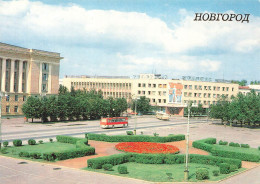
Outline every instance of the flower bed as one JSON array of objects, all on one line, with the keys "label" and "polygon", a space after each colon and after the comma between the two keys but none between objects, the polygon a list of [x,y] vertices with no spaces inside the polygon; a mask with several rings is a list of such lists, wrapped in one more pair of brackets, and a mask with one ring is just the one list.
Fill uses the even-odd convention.
[{"label": "flower bed", "polygon": [[177,147],[169,145],[157,143],[145,142],[122,142],[124,143],[119,143],[115,146],[117,150],[123,151],[126,152],[143,153],[161,154],[159,153],[167,154],[174,154],[179,152],[179,150]]}]

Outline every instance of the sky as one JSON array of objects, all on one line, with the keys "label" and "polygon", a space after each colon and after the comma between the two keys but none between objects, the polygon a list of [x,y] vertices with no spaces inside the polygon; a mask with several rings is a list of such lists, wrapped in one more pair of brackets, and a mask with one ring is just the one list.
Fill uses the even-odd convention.
[{"label": "sky", "polygon": [[[30,0],[6,1],[0,0],[0,42],[27,48],[37,49],[60,53],[62,57],[60,68],[60,78],[69,75],[114,76],[131,76],[146,73],[155,73],[166,75],[170,78],[180,78],[184,76],[209,77],[215,79],[238,80],[260,80],[260,56],[260,0],[185,0],[87,0],[65,1],[49,0]],[[195,13],[221,13],[250,14],[249,22],[225,21],[194,21]]]}]

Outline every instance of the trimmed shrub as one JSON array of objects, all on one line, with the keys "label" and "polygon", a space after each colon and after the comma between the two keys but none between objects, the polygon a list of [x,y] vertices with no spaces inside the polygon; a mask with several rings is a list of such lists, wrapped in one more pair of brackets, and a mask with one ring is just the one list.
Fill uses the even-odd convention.
[{"label": "trimmed shrub", "polygon": [[56,157],[55,153],[51,152],[49,153],[43,153],[42,158],[45,160],[49,161],[53,161],[57,158]]},{"label": "trimmed shrub", "polygon": [[204,180],[209,178],[209,173],[207,169],[205,168],[201,168],[197,170],[196,173],[196,179],[200,180]]},{"label": "trimmed shrub", "polygon": [[169,142],[185,140],[185,135],[181,134],[179,135],[175,135],[162,137],[158,136],[154,137],[155,136],[141,135],[130,136],[126,135],[113,135],[111,136],[103,134],[93,134],[89,133],[85,135],[86,138],[87,136],[89,140],[103,141],[110,142],[162,142],[160,143]]},{"label": "trimmed shrub", "polygon": [[120,165],[119,164],[118,169],[119,174],[127,174],[128,173],[127,168],[126,166]]},{"label": "trimmed shrub", "polygon": [[220,173],[223,174],[229,174],[230,172],[230,165],[226,163],[221,163],[220,166]]},{"label": "trimmed shrub", "polygon": [[0,152],[3,154],[7,154],[8,152],[7,153],[7,148],[6,147],[1,149],[0,148]]},{"label": "trimmed shrub", "polygon": [[219,176],[219,170],[214,170],[212,171],[213,175],[214,176]]},{"label": "trimmed shrub", "polygon": [[211,152],[212,147],[213,148],[212,144],[216,144],[216,138],[206,138],[208,139],[197,140],[199,141],[194,141],[192,144],[193,147],[204,150],[210,152]]},{"label": "trimmed shrub", "polygon": [[29,152],[27,152],[23,151],[19,153],[19,157],[30,157],[30,156]]},{"label": "trimmed shrub", "polygon": [[258,148],[259,152],[260,150],[260,145]]},{"label": "trimmed shrub", "polygon": [[111,164],[105,164],[101,167],[105,170],[112,171],[113,169],[112,170],[113,165]]},{"label": "trimmed shrub", "polygon": [[13,145],[17,147],[20,146],[22,146],[22,140],[18,139],[13,141]]},{"label": "trimmed shrub", "polygon": [[249,148],[251,147],[247,144],[241,144],[241,147],[244,148]]},{"label": "trimmed shrub", "polygon": [[84,140],[86,145],[88,145],[88,140],[86,137],[85,139],[81,138],[74,137],[68,136],[58,135],[57,137],[56,135],[57,142],[68,143],[72,144],[76,144],[77,140],[78,141]]},{"label": "trimmed shrub", "polygon": [[134,135],[133,131],[126,131],[127,135]]},{"label": "trimmed shrub", "polygon": [[38,140],[39,144],[43,144],[43,140],[39,140],[39,142]]},{"label": "trimmed shrub", "polygon": [[36,145],[36,141],[33,139],[29,139],[28,142],[29,145]]},{"label": "trimmed shrub", "polygon": [[235,143],[231,142],[230,141],[229,146],[236,147],[240,147],[240,144],[239,143]]},{"label": "trimmed shrub", "polygon": [[233,172],[237,170],[239,168],[235,165],[231,164],[230,167],[230,172]]},{"label": "trimmed shrub", "polygon": [[51,137],[49,140],[52,144],[53,140]]},{"label": "trimmed shrub", "polygon": [[[120,154],[90,159],[87,160],[88,166],[90,168],[97,169],[101,169],[104,164],[108,164],[117,165],[124,163],[130,162],[134,162],[146,164],[179,164],[184,163],[185,159],[185,155],[184,154],[180,155],[164,154],[146,154],[126,153],[122,153],[124,154]],[[241,160],[235,159],[226,158],[210,156],[202,155],[191,154],[189,155],[190,159],[190,163],[197,163],[209,165],[215,165],[220,166],[221,163],[227,163],[228,165],[232,164],[237,166],[237,168],[241,168]]]},{"label": "trimmed shrub", "polygon": [[41,157],[41,153],[35,152],[31,153],[30,152],[29,156],[34,159],[41,159],[42,155]]},{"label": "trimmed shrub", "polygon": [[227,145],[228,143],[229,142],[225,141],[220,140],[219,143],[219,145]]},{"label": "trimmed shrub", "polygon": [[4,141],[3,144],[4,147],[7,147],[9,143],[8,141]]}]

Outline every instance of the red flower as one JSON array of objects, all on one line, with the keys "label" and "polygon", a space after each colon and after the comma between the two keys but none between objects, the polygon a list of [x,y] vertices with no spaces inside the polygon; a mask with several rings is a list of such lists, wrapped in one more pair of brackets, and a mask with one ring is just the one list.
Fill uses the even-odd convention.
[{"label": "red flower", "polygon": [[166,154],[179,152],[179,150],[177,147],[165,144],[156,143],[146,142],[123,142],[121,143],[120,143],[115,146],[117,150],[119,150],[127,152],[144,153],[153,153],[155,154],[162,153]]}]

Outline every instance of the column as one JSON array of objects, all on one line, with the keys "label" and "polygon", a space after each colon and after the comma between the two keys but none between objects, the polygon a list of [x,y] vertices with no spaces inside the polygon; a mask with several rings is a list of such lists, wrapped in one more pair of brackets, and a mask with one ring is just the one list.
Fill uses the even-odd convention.
[{"label": "column", "polygon": [[41,95],[42,89],[42,64],[44,63],[40,62],[40,66],[39,79],[39,92]]},{"label": "column", "polygon": [[18,87],[18,93],[22,93],[22,81],[23,67],[23,61],[20,60],[19,63],[19,72]]},{"label": "column", "polygon": [[52,92],[51,88],[52,86],[52,82],[51,84],[52,80],[51,82],[52,70],[52,65],[51,64],[47,64],[49,65],[48,68],[49,66],[48,77],[48,82],[47,86],[48,84],[48,89],[47,93],[51,93]]},{"label": "column", "polygon": [[2,87],[1,85],[1,91],[5,92],[5,88],[6,78],[6,58],[2,58],[2,72],[1,81],[2,79],[1,83]]},{"label": "column", "polygon": [[12,59],[11,61],[11,65],[10,80],[10,92],[14,92],[14,68],[15,60]]},{"label": "column", "polygon": [[27,61],[26,64],[26,71],[25,76],[26,74],[25,87],[25,92],[27,93],[31,92],[31,83],[30,85],[31,77],[31,69],[32,71],[31,67],[32,59],[31,59]]}]

